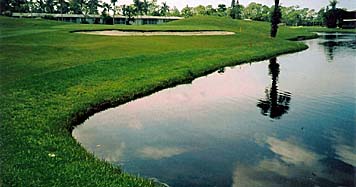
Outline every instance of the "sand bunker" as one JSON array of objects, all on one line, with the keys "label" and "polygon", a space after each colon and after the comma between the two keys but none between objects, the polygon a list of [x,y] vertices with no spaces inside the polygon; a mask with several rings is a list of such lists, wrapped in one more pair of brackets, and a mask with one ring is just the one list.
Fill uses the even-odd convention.
[{"label": "sand bunker", "polygon": [[110,30],[112,31],[106,30],[108,31],[95,31],[79,32],[77,33],[88,34],[97,35],[116,36],[206,36],[225,35],[232,35],[236,34],[234,32],[220,31],[195,31],[189,32],[191,31],[174,32],[154,31],[155,32],[149,31],[145,32],[139,31],[126,31]]}]

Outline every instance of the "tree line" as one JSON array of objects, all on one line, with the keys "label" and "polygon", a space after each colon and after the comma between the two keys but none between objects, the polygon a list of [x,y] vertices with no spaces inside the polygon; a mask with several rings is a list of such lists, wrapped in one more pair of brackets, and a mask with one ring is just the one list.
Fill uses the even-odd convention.
[{"label": "tree line", "polygon": [[[211,16],[229,16],[234,19],[247,19],[259,21],[272,21],[272,14],[275,9],[273,4],[271,7],[253,2],[246,6],[241,5],[238,0],[232,0],[230,6],[223,4],[219,4],[216,8],[211,5],[205,6],[201,5],[194,7],[187,6],[180,10],[178,8],[168,6],[166,2],[158,4],[157,0],[133,0],[132,4],[117,6],[118,0],[110,0],[110,3],[104,2],[100,0],[0,0],[0,13],[3,14],[14,12],[31,13],[47,13],[70,14],[82,14],[86,15],[93,14],[100,14],[105,17],[109,17],[114,14],[124,15],[129,17],[146,15],[155,16],[176,16],[189,17],[198,15]],[[309,26],[314,25],[336,27],[342,23],[342,16],[346,10],[336,8],[337,0],[331,0],[329,5],[317,11],[313,9],[305,8],[301,8],[298,6],[291,6],[289,7],[279,6],[279,10],[281,15],[281,22],[290,26]]]},{"label": "tree line", "polygon": [[119,14],[124,15],[128,14],[137,15],[143,15],[162,16],[175,15],[180,16],[180,11],[175,7],[171,9],[165,1],[161,4],[157,4],[157,0],[133,0],[133,3],[129,5],[123,5],[117,6],[118,0],[110,0],[110,3],[104,2],[100,0],[0,0],[0,13],[3,14],[14,12],[27,13],[45,13],[80,14],[104,14],[108,15]]},{"label": "tree line", "polygon": [[[278,9],[279,9],[281,15],[280,22],[285,24],[289,26],[324,26],[333,27],[340,26],[342,22],[342,19],[346,13],[345,9],[336,8],[338,1],[336,0],[330,0],[329,5],[318,10],[306,8],[301,8],[298,6],[291,6],[287,7],[279,5]],[[275,10],[275,5],[270,7],[262,4],[253,2],[247,5],[246,7],[240,4],[238,0],[232,0],[230,8],[223,4],[219,4],[217,8],[213,8],[211,5],[205,6],[200,5],[196,7],[186,7],[182,10],[181,15],[187,17],[197,15],[229,16],[234,19],[246,19],[258,21],[263,21],[272,22],[272,15]]]}]

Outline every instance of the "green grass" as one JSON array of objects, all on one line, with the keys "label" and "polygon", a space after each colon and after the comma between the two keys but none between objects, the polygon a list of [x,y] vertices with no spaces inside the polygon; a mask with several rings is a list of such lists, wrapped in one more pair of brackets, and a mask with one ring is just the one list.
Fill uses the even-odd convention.
[{"label": "green grass", "polygon": [[[216,18],[198,17],[169,23],[164,25],[134,26],[78,25],[51,21],[0,17],[0,91],[1,102],[0,141],[0,186],[155,186],[151,181],[120,172],[119,168],[96,158],[79,145],[72,137],[70,130],[89,115],[106,108],[118,105],[167,87],[190,81],[197,77],[222,67],[269,58],[280,54],[294,52],[306,49],[305,44],[286,40],[300,36],[315,37],[308,29],[292,29],[285,27],[281,28],[278,39],[269,38],[269,24],[261,22],[238,21],[225,18]],[[69,33],[74,30],[97,30],[99,29],[160,30],[221,30],[234,31],[237,35],[227,36],[192,36],[188,37],[174,36],[131,37],[99,36]]]}]

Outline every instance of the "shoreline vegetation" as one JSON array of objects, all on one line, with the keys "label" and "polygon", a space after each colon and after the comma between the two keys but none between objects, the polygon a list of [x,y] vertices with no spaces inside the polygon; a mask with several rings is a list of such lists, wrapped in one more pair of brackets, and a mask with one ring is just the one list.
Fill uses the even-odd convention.
[{"label": "shoreline vegetation", "polygon": [[[120,168],[100,159],[96,158],[77,143],[71,135],[71,130],[95,113],[179,84],[189,83],[196,78],[215,71],[223,67],[231,66],[263,60],[283,54],[296,52],[308,48],[304,43],[288,41],[293,40],[315,38],[317,31],[330,31],[323,28],[297,28],[281,27],[276,40],[269,37],[270,24],[262,22],[240,21],[227,18],[207,17],[195,17],[162,25],[134,26],[79,25],[50,21],[0,17],[0,67],[1,112],[0,131],[0,185],[7,186],[156,186],[155,182],[122,172]],[[170,30],[223,30],[237,33],[229,36],[201,36],[181,37],[177,36],[121,37],[85,35],[70,33],[75,30],[104,30],[106,29],[161,31]]]}]

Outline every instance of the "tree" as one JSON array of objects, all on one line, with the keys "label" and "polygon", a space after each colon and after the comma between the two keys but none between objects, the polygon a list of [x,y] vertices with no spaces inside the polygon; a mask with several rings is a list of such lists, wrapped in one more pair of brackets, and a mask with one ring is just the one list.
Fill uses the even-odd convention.
[{"label": "tree", "polygon": [[64,0],[58,0],[57,3],[56,8],[57,6],[57,13],[60,13],[61,14],[61,18],[63,22],[63,14],[67,14],[69,11],[69,3]]},{"label": "tree", "polygon": [[125,11],[125,16],[127,16],[126,23],[128,25],[130,25],[130,21],[134,21],[134,16],[136,13],[136,7],[133,5],[128,5],[130,6],[125,6],[125,10],[124,13]]},{"label": "tree", "polygon": [[264,5],[262,6],[261,17],[261,21],[270,21],[270,16],[271,10],[268,6]]},{"label": "tree", "polygon": [[25,0],[11,0],[13,1],[9,1],[10,9],[10,11],[19,12],[28,12],[29,8],[27,5],[27,1]]},{"label": "tree", "polygon": [[29,12],[32,14],[35,10],[35,4],[33,0],[28,0],[27,3],[29,8]]},{"label": "tree", "polygon": [[205,10],[206,8],[206,15],[216,15],[217,14],[217,10],[215,8],[214,9],[212,5],[207,5],[209,6],[206,6]]},{"label": "tree", "polygon": [[271,20],[271,37],[276,37],[278,29],[278,25],[281,21],[281,11],[279,5],[279,0],[275,0],[275,4],[274,6],[272,15]]},{"label": "tree", "polygon": [[87,5],[89,10],[89,14],[98,14],[98,10],[99,2],[98,0],[88,0]]},{"label": "tree", "polygon": [[114,26],[115,22],[115,18],[116,10],[115,5],[117,1],[118,0],[109,0],[111,1],[113,14],[112,18],[113,20],[112,19],[113,23],[112,23]]},{"label": "tree", "polygon": [[83,1],[81,0],[70,0],[69,5],[70,3],[70,9],[73,14],[80,14],[84,13],[82,11]]},{"label": "tree", "polygon": [[133,3],[134,1],[134,5],[136,14],[141,15],[143,15],[143,2],[142,2],[139,0],[134,0]]},{"label": "tree", "polygon": [[[338,25],[338,22],[342,22],[341,16],[340,14],[340,10],[342,9],[337,9],[336,6],[338,2],[337,0],[331,0],[329,6],[330,4],[331,9],[329,10],[325,13],[325,23],[328,28],[336,28]],[[340,23],[339,23],[340,26],[342,24]]]},{"label": "tree", "polygon": [[177,7],[174,6],[173,9],[170,10],[170,15],[173,16],[177,16],[175,17],[181,16],[180,13],[180,12]]},{"label": "tree", "polygon": [[0,15],[2,15],[5,11],[9,11],[10,9],[10,4],[9,0],[0,0]]},{"label": "tree", "polygon": [[42,0],[37,0],[35,4],[35,12],[38,13],[44,13],[46,8],[45,2]]},{"label": "tree", "polygon": [[226,12],[227,9],[225,4],[219,4],[218,6],[218,10],[219,16],[226,16],[227,15]]},{"label": "tree", "polygon": [[283,22],[288,25],[293,25],[297,26],[302,24],[302,17],[304,17],[300,14],[302,14],[301,10],[299,10],[299,6],[291,6],[289,7],[281,7],[281,11],[283,16],[282,17]]},{"label": "tree", "polygon": [[206,7],[202,5],[198,5],[198,6],[193,8],[193,14],[198,15],[207,15],[206,8]]},{"label": "tree", "polygon": [[280,72],[280,68],[276,58],[272,58],[271,60],[270,58],[269,71],[269,75],[271,76],[272,80],[272,84],[269,90],[267,88],[265,92],[266,94],[266,98],[264,99],[260,99],[257,104],[257,105],[261,110],[261,114],[265,116],[269,115],[270,118],[275,119],[280,119],[282,115],[286,114],[290,108],[289,105],[290,105],[291,97],[291,93],[287,92],[281,92],[278,88],[278,77]]},{"label": "tree", "polygon": [[144,15],[148,15],[149,11],[150,4],[148,0],[143,0],[142,4],[142,8]]},{"label": "tree", "polygon": [[239,1],[232,0],[231,4],[230,13],[231,14],[229,14],[231,18],[236,19],[241,19],[241,13],[242,7],[243,6],[239,5]]},{"label": "tree", "polygon": [[104,2],[103,3],[101,6],[102,9],[101,16],[104,24],[112,24],[113,19],[112,18],[109,14],[109,11],[112,9],[111,4]]},{"label": "tree", "polygon": [[261,4],[252,2],[243,10],[245,18],[246,18],[258,21],[269,21],[269,14],[270,10],[269,7],[266,6]]},{"label": "tree", "polygon": [[162,6],[160,10],[161,17],[162,16],[167,16],[167,14],[169,11],[169,7],[165,1],[164,3],[163,1]]},{"label": "tree", "polygon": [[121,14],[124,16],[126,16],[126,5],[125,4],[121,6],[121,12],[122,10]]},{"label": "tree", "polygon": [[187,18],[188,17],[194,16],[193,15],[193,8],[188,6],[188,5],[181,10],[181,15]]},{"label": "tree", "polygon": [[159,16],[160,14],[159,9],[159,5],[157,4],[157,0],[151,0],[150,4],[149,5],[149,9],[148,11],[150,15]]},{"label": "tree", "polygon": [[234,8],[236,5],[236,1],[234,0],[232,0],[231,4],[231,8]]},{"label": "tree", "polygon": [[45,3],[46,7],[45,8],[45,12],[48,13],[54,13],[54,4],[55,6],[54,0],[46,0]]},{"label": "tree", "polygon": [[337,0],[330,0],[329,5],[330,3],[331,9],[332,10],[336,10],[336,6],[338,2]]},{"label": "tree", "polygon": [[325,11],[325,8],[322,8],[318,11],[316,19],[316,23],[319,25],[324,25],[325,13],[326,9]]}]

